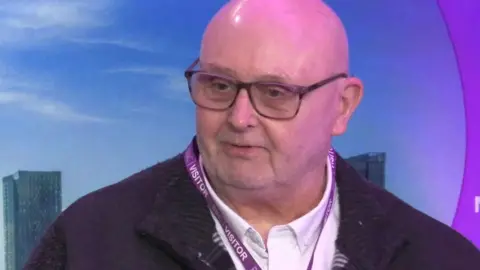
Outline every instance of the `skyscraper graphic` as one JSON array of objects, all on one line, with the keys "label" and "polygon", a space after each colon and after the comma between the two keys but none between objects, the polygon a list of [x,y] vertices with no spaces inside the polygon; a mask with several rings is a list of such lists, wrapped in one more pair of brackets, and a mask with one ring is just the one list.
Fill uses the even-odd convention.
[{"label": "skyscraper graphic", "polygon": [[366,153],[355,156],[346,159],[347,162],[369,181],[385,189],[385,169],[386,153]]},{"label": "skyscraper graphic", "polygon": [[18,171],[17,173],[3,178],[3,195],[5,250],[5,270],[18,270],[22,269],[31,252],[50,224],[51,224],[61,211],[61,172],[55,171],[50,172],[32,171]]}]

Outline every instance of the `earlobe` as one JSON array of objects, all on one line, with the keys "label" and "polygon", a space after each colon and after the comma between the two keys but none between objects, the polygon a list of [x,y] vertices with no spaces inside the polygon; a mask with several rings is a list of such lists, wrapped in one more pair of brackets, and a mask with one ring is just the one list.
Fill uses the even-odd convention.
[{"label": "earlobe", "polygon": [[353,77],[346,79],[344,86],[341,93],[341,100],[339,106],[339,112],[332,131],[332,136],[338,136],[343,134],[346,132],[348,124],[354,112],[360,103],[363,96],[363,83],[358,78]]}]

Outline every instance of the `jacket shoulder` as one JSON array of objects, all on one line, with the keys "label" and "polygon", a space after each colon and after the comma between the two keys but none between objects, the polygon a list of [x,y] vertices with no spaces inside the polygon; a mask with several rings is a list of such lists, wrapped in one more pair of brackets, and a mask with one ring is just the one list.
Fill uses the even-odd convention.
[{"label": "jacket shoulder", "polygon": [[75,222],[82,218],[84,224],[92,219],[111,217],[121,217],[132,220],[139,218],[153,207],[156,196],[169,185],[171,181],[181,176],[184,170],[182,156],[181,154],[156,164],[130,176],[118,182],[89,193],[79,198],[60,214],[60,218],[62,223],[70,221]]},{"label": "jacket shoulder", "polygon": [[[184,171],[181,154],[170,159],[157,164],[139,172],[119,182],[92,192],[78,199],[62,212],[47,230],[36,247],[32,252],[24,269],[33,270],[41,269],[58,270],[63,270],[70,261],[67,255],[67,249],[70,256],[84,256],[88,257],[99,250],[95,250],[112,239],[120,239],[118,243],[132,243],[131,239],[133,230],[138,220],[142,219],[146,212],[152,209],[156,196]],[[88,262],[88,258],[80,261]],[[86,248],[90,252],[85,252]]]},{"label": "jacket shoulder", "polygon": [[385,215],[390,224],[394,224],[398,231],[406,236],[410,252],[429,256],[439,262],[445,262],[446,265],[453,263],[456,267],[460,262],[466,266],[480,266],[480,250],[471,242],[458,232],[449,226],[416,209],[391,193],[385,190],[373,186],[375,196],[385,210]]}]

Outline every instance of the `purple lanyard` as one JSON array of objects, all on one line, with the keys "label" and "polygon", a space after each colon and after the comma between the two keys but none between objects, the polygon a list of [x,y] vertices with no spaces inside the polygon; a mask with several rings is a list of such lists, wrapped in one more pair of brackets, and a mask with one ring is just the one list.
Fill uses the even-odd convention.
[{"label": "purple lanyard", "polygon": [[[261,268],[251,255],[235,233],[232,230],[230,225],[226,220],[213,200],[206,186],[206,180],[200,169],[197,146],[195,136],[191,143],[187,148],[184,154],[184,159],[186,167],[191,179],[200,193],[204,196],[209,208],[215,216],[221,225],[227,237],[229,243],[246,270],[261,270]],[[326,209],[322,218],[320,225],[320,232],[315,244],[314,248],[307,270],[311,270],[313,265],[315,251],[321,234],[331,211],[334,200],[335,186],[335,165],[336,160],[334,151],[331,147],[328,156],[331,164],[332,178],[333,179],[330,190]]]}]

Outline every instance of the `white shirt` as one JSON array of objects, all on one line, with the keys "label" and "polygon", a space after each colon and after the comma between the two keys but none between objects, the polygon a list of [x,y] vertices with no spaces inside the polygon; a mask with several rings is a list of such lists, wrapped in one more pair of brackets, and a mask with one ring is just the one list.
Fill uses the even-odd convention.
[{"label": "white shirt", "polygon": [[[317,206],[305,215],[295,220],[288,224],[275,226],[270,230],[266,247],[259,233],[222,201],[216,194],[210,184],[206,181],[207,188],[212,198],[224,216],[231,226],[233,231],[240,239],[262,270],[289,270],[293,269],[306,270],[310,261],[314,248],[315,242],[319,236],[320,224],[326,209],[328,197],[328,192],[333,184],[332,173],[329,159],[327,157],[328,162],[327,171],[327,182],[326,191],[323,197]],[[336,191],[332,210],[328,218],[317,245],[314,256],[314,263],[312,269],[319,270],[331,270],[335,252],[335,241],[337,236],[339,224],[339,214],[340,214],[337,191]],[[212,215],[216,225],[216,229],[219,234],[231,257],[237,270],[246,270],[229,243],[226,235],[221,225],[213,213]]]}]

